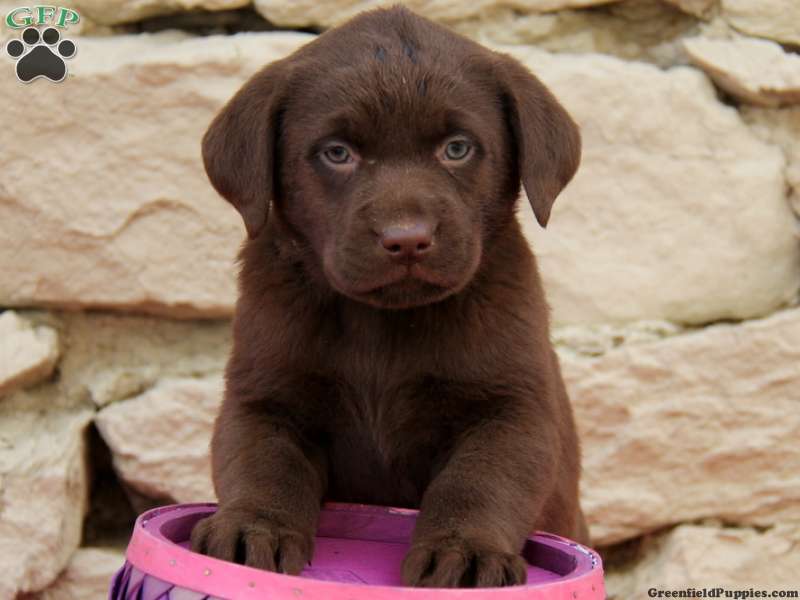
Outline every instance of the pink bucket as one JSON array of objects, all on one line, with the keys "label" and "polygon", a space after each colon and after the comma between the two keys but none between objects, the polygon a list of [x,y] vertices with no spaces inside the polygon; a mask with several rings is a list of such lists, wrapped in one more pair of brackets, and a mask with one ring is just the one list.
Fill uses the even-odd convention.
[{"label": "pink bucket", "polygon": [[592,550],[567,539],[539,532],[527,540],[521,553],[528,563],[527,585],[486,589],[431,589],[403,587],[400,578],[400,565],[408,547],[417,511],[348,504],[327,504],[321,512],[312,564],[298,576],[273,573],[218,560],[188,550],[190,533],[195,523],[217,510],[214,504],[183,504],[150,510],[138,518],[126,554],[126,563],[113,579],[109,600],[419,600],[434,597],[440,600],[524,600],[603,600],[605,596],[601,558]]}]

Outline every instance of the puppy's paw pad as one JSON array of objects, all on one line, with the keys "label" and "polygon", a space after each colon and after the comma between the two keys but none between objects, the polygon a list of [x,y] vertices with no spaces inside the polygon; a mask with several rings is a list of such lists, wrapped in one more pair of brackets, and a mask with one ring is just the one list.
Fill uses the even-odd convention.
[{"label": "puppy's paw pad", "polygon": [[46,28],[42,34],[36,27],[29,27],[22,32],[22,40],[11,40],[6,46],[6,51],[12,58],[17,59],[16,66],[16,72],[20,81],[27,83],[39,77],[44,77],[54,82],[62,81],[66,77],[67,71],[65,60],[73,57],[76,52],[76,45],[70,40],[64,40],[59,43],[62,34],[54,27]]},{"label": "puppy's paw pad", "polygon": [[200,521],[195,526],[191,535],[192,551],[204,554],[223,560],[266,570],[292,574],[299,574],[310,558],[313,546],[311,535],[303,533],[274,519],[252,512],[220,509],[216,514]]},{"label": "puppy's paw pad", "polygon": [[519,555],[488,549],[481,544],[459,539],[449,539],[435,543],[414,545],[403,562],[403,581],[408,585],[419,587],[446,588],[461,587],[501,587],[522,584],[526,582],[526,563]]}]

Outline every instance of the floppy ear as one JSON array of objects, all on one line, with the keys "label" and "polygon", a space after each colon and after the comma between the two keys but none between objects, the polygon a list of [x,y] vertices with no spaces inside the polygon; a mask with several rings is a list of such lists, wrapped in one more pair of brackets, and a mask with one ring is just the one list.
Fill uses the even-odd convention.
[{"label": "floppy ear", "polygon": [[212,122],[203,139],[202,152],[206,172],[214,188],[240,212],[250,238],[255,238],[266,222],[271,203],[274,199],[278,166],[276,162],[276,147],[278,135],[279,105],[279,92],[283,85],[284,60],[270,65],[253,76],[222,109]]},{"label": "floppy ear", "polygon": [[542,227],[546,227],[554,200],[572,178],[580,162],[581,144],[579,129],[573,120],[546,87],[521,64],[509,56],[503,56],[500,68],[506,90],[511,130],[516,142],[519,169],[523,185],[536,217]]}]

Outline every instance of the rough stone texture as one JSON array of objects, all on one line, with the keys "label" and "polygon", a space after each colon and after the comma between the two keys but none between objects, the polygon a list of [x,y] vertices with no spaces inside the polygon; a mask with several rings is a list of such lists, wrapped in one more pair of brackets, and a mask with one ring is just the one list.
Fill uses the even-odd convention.
[{"label": "rough stone texture", "polygon": [[133,317],[108,314],[76,314],[63,316],[62,330],[67,352],[60,366],[61,377],[59,383],[65,396],[78,400],[88,400],[99,406],[138,395],[163,378],[201,377],[211,373],[217,374],[223,370],[230,348],[230,325],[228,321],[192,322],[168,321],[147,317]]},{"label": "rough stone texture", "polygon": [[779,148],[763,143],[743,122],[735,110],[718,103],[712,86],[701,72],[681,67],[665,71],[640,63],[627,63],[610,57],[550,55],[528,47],[504,47],[527,64],[548,85],[581,125],[584,144],[582,165],[575,179],[556,201],[547,231],[538,227],[524,198],[519,213],[538,257],[556,324],[607,323],[658,319],[691,324],[764,315],[795,298],[800,255],[792,214],[785,197],[784,160]]},{"label": "rough stone texture", "polygon": [[69,407],[61,401],[54,386],[40,386],[34,389],[19,391],[0,401],[0,598],[14,598],[16,591],[37,591],[49,585],[63,569],[80,543],[82,522],[88,499],[88,482],[84,431],[91,418],[91,411],[84,408]]},{"label": "rough stone texture", "polygon": [[593,360],[562,354],[562,365],[579,426],[584,454],[582,492],[594,542],[605,546],[673,523],[713,516],[726,522],[767,526],[788,519],[800,520],[800,413],[800,370],[800,309],[793,309],[765,319],[737,325],[718,325],[651,343],[621,346]]},{"label": "rough stone texture", "polygon": [[0,396],[10,393],[14,389],[38,382],[49,377],[59,358],[58,336],[55,330],[45,326],[34,327],[13,311],[5,311],[0,316]]},{"label": "rough stone texture", "polygon": [[[237,213],[214,193],[200,166],[199,140],[212,115],[252,71],[309,40],[308,35],[271,34],[185,39],[178,34],[82,40],[81,51],[87,58],[73,69],[75,77],[61,85],[40,87],[37,94],[9,79],[0,80],[8,99],[11,126],[0,129],[0,145],[16,149],[0,158],[0,217],[11,239],[0,246],[0,304],[103,306],[179,316],[230,315],[235,297],[233,257],[244,232]],[[705,77],[691,69],[667,71],[601,56],[556,56],[525,47],[508,49],[521,58],[551,86],[582,125],[585,149],[582,170],[557,204],[548,233],[528,227],[540,257],[557,324],[616,322],[657,319],[691,323],[762,315],[785,303],[797,290],[798,247],[784,197],[783,158],[778,148],[764,144],[741,121],[734,110],[719,103]],[[58,137],[25,115],[56,104],[61,106]],[[50,186],[31,186],[29,173],[47,170]],[[148,92],[130,95],[131,84]],[[530,211],[526,206],[522,215],[530,225]]]},{"label": "rough stone texture", "polygon": [[667,3],[672,5],[689,14],[702,18],[707,18],[713,12],[718,0],[663,0]]},{"label": "rough stone texture", "polygon": [[[547,232],[536,227],[524,199],[520,213],[541,263],[556,326],[553,332],[584,443],[584,501],[596,543],[639,547],[633,566],[613,566],[607,582],[611,597],[644,598],[651,587],[796,588],[800,541],[800,308],[748,323],[690,329],[711,321],[758,317],[796,300],[800,274],[797,222],[786,205],[786,190],[800,215],[800,108],[726,107],[704,75],[692,67],[663,70],[594,53],[671,67],[692,58],[724,89],[747,102],[770,105],[798,101],[796,47],[800,42],[800,3],[795,0],[526,0],[459,3],[449,0],[412,0],[409,7],[484,42],[537,45],[501,49],[517,55],[552,88],[581,124],[584,140],[583,168],[558,203]],[[272,34],[198,38],[172,33],[79,39],[69,81],[20,86],[9,70],[0,82],[5,111],[0,136],[0,215],[0,306],[101,307],[179,317],[228,317],[235,297],[233,258],[244,232],[237,213],[213,193],[200,164],[199,141],[213,114],[255,70],[312,39],[304,34]],[[14,598],[19,590],[47,600],[105,598],[109,578],[122,562],[121,551],[105,547],[121,540],[92,537],[106,520],[91,516],[78,550],[88,493],[85,430],[93,415],[129,494],[127,499],[110,472],[92,504],[124,520],[152,502],[213,500],[207,444],[222,395],[221,373],[231,344],[228,321],[184,322],[110,314],[53,314],[27,311],[0,315],[0,599]],[[213,11],[247,5],[247,0],[78,0],[83,20],[68,36],[176,27],[203,32],[264,25],[253,11],[192,12],[140,24],[133,20],[197,9]],[[258,9],[278,24],[329,27],[365,8],[391,3],[257,1]],[[94,438],[96,474],[106,462],[105,447]],[[0,14],[19,4],[0,0]],[[541,49],[584,56],[549,55]]]},{"label": "rough stone texture", "polygon": [[[7,108],[0,134],[0,147],[15,149],[0,155],[0,215],[4,238],[0,248],[0,305],[104,306],[180,316],[219,316],[231,313],[235,297],[235,254],[245,231],[238,214],[211,189],[200,160],[200,138],[214,114],[245,80],[262,65],[287,54],[311,38],[307,35],[282,33],[189,39],[175,33],[80,40],[80,57],[70,64],[71,77],[61,85],[38,85],[35,93],[11,77],[0,78],[0,93]],[[57,118],[45,120],[29,118],[33,114],[51,114],[53,105],[59,107]],[[41,185],[34,173],[46,173],[47,185]]]},{"label": "rough stone texture", "polygon": [[666,67],[685,62],[684,52],[680,40],[682,36],[697,35],[700,29],[696,19],[658,0],[637,0],[613,4],[594,10],[568,10],[550,13],[521,14],[509,7],[495,9],[488,18],[481,15],[449,24],[457,31],[484,43],[515,44],[531,44],[552,52],[577,53],[605,53],[629,60],[642,60]]},{"label": "rough stone texture", "polygon": [[[342,23],[360,12],[374,8],[391,6],[398,3],[393,0],[341,0],[334,2],[320,2],[313,0],[298,0],[291,2],[280,0],[254,0],[255,8],[271,22],[284,27],[317,27],[328,28]],[[466,19],[478,17],[490,21],[495,12],[504,10],[504,3],[493,0],[478,0],[474,2],[466,3],[449,0],[409,0],[401,3],[410,9],[430,19],[449,24]],[[620,0],[518,0],[513,3],[513,8],[520,14],[540,13],[572,8],[587,7],[612,3]]]},{"label": "rough stone texture", "polygon": [[783,524],[762,532],[747,528],[722,528],[714,526],[682,525],[664,534],[645,539],[639,550],[638,560],[635,565],[618,571],[612,570],[607,574],[606,585],[609,600],[621,600],[635,598],[649,598],[648,589],[679,590],[722,587],[731,590],[794,590],[797,586],[797,575],[800,570],[800,553],[796,550],[800,542],[800,524]]},{"label": "rough stone texture", "polygon": [[589,326],[568,326],[554,328],[551,333],[552,341],[560,352],[574,354],[578,356],[600,356],[613,349],[622,345],[647,343],[675,335],[685,330],[672,323],[665,321],[639,321],[619,326],[607,324],[601,324]]},{"label": "rough stone texture", "polygon": [[795,0],[721,0],[721,10],[723,18],[739,31],[750,35],[767,38],[783,43],[800,44],[800,3]]},{"label": "rough stone texture", "polygon": [[222,397],[222,377],[210,377],[202,379],[173,379],[163,380],[139,397],[116,403],[102,410],[96,415],[95,422],[102,436],[112,451],[115,468],[123,480],[137,491],[149,497],[167,499],[178,502],[197,502],[215,499],[210,476],[209,445],[211,431]]},{"label": "rough stone texture", "polygon": [[784,104],[800,103],[800,56],[785,52],[779,44],[765,40],[748,39],[726,40],[711,40],[700,38],[684,40],[684,45],[692,62],[703,70],[722,88],[740,100],[759,106],[775,107]]},{"label": "rough stone texture", "polygon": [[742,112],[744,119],[762,139],[778,145],[782,148],[786,157],[787,165],[785,175],[791,190],[790,198],[796,214],[800,217],[800,107],[777,110],[768,110],[745,107]]},{"label": "rough stone texture", "polygon": [[124,549],[114,548],[87,547],[78,549],[70,560],[66,568],[58,577],[53,584],[41,592],[34,595],[31,600],[105,600],[108,596],[109,587],[112,577],[122,566],[125,560]]},{"label": "rough stone texture", "polygon": [[[673,523],[711,516],[737,523],[767,525],[787,519],[800,519],[800,448],[793,442],[800,433],[800,400],[794,392],[800,383],[796,367],[800,358],[800,308],[741,325],[720,325],[689,333],[679,333],[667,324],[640,324],[637,330],[643,337],[616,348],[598,344],[603,355],[595,359],[562,350],[563,369],[575,409],[584,445],[584,502],[596,544],[611,544]],[[195,501],[214,498],[209,478],[208,447],[213,420],[221,398],[221,379],[207,376],[202,379],[165,379],[143,394],[101,410],[95,421],[113,453],[117,469],[127,483],[146,496],[181,501]]]},{"label": "rough stone texture", "polygon": [[250,0],[101,0],[73,0],[65,3],[75,8],[84,16],[100,24],[111,25],[130,22],[154,16],[189,10],[219,10],[239,8],[250,4]]}]

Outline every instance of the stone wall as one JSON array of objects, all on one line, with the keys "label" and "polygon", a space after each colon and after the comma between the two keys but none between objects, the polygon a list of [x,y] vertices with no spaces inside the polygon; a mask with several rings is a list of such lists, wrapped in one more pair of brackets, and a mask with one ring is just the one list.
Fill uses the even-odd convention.
[{"label": "stone wall", "polygon": [[[800,200],[800,2],[793,0],[479,0],[470,2],[410,0],[409,7],[524,61],[557,95],[583,128],[583,167],[557,203],[548,230],[538,230],[526,202],[518,212],[540,261],[553,314],[557,344],[582,435],[584,456],[583,500],[595,541],[607,558],[610,597],[645,598],[648,587],[796,588],[800,566],[800,251],[796,213]],[[238,215],[210,188],[200,163],[199,140],[213,114],[250,74],[357,12],[384,2],[284,0],[80,0],[82,23],[69,31],[79,47],[66,82],[21,85],[6,64],[0,80],[0,307],[0,426],[0,598],[101,599],[137,512],[160,502],[213,500],[206,447],[220,392],[235,293],[234,256],[244,234]],[[1,1],[3,12],[19,3]]]}]

